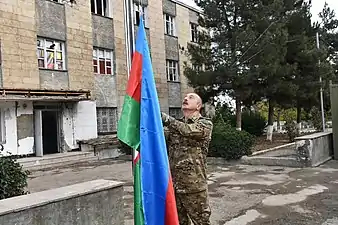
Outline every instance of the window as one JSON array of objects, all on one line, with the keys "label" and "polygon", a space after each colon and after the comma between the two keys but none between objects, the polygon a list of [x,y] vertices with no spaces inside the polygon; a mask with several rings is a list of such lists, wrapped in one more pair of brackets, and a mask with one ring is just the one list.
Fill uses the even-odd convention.
[{"label": "window", "polygon": [[167,80],[170,81],[179,81],[178,68],[178,62],[176,61],[171,60],[167,60],[166,63]]},{"label": "window", "polygon": [[93,53],[93,61],[94,73],[97,74],[113,74],[112,63],[112,58],[113,52],[110,50],[106,50],[94,48]]},{"label": "window", "polygon": [[177,119],[180,119],[182,116],[182,112],[181,108],[169,108],[169,115]]},{"label": "window", "polygon": [[198,40],[198,25],[193,23],[190,23],[191,37],[191,41],[196,43]]},{"label": "window", "polygon": [[41,68],[57,70],[65,70],[65,52],[64,43],[62,42],[49,39],[38,38],[37,43],[37,45],[38,67]]},{"label": "window", "polygon": [[166,14],[164,15],[165,27],[165,34],[169,35],[174,36],[176,35],[175,26],[175,18],[172,16]]},{"label": "window", "polygon": [[107,17],[110,16],[109,9],[109,0],[91,0],[91,11],[92,13]]},{"label": "window", "polygon": [[146,27],[148,27],[148,21],[147,14],[148,16],[147,7],[145,6],[143,6],[137,3],[134,3],[134,24],[138,26],[139,26],[140,22],[140,17],[142,12],[143,14],[143,18],[145,28]]},{"label": "window", "polygon": [[99,134],[112,133],[116,132],[117,128],[117,108],[109,107],[111,108],[97,108],[97,124],[98,132]]}]

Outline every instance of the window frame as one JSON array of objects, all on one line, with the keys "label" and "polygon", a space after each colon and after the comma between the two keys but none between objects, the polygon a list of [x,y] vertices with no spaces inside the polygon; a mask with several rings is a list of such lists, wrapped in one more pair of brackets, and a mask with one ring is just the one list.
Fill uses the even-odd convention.
[{"label": "window frame", "polygon": [[[167,35],[176,37],[176,25],[175,16],[173,16],[169,14],[164,14],[164,33]],[[169,27],[168,29],[168,25],[169,23]]]},{"label": "window frame", "polygon": [[190,41],[194,43],[198,43],[198,27],[199,25],[195,23],[191,22],[190,23]]},{"label": "window frame", "polygon": [[[91,12],[92,14],[104,17],[109,17],[110,19],[111,15],[111,4],[110,0],[95,0],[91,0]],[[101,12],[102,13],[98,13],[97,4],[98,1],[101,1],[101,5],[103,6],[104,1],[105,1],[107,6],[106,5],[106,10],[104,10],[104,7],[102,7]],[[94,7],[94,12],[92,11],[93,6]],[[92,2],[94,2],[94,6],[92,4]]]},{"label": "window frame", "polygon": [[139,24],[137,22],[139,21],[139,17],[138,19],[136,14],[137,12],[139,13],[138,16],[140,16],[140,9],[141,9],[143,13],[143,17],[144,25],[147,29],[148,27],[148,7],[146,5],[142,5],[141,3],[134,2],[133,7],[133,11],[134,15],[133,19],[134,21],[134,25],[139,26]]},{"label": "window frame", "polygon": [[[97,122],[97,131],[99,135],[110,134],[115,134],[117,131],[118,115],[117,111],[117,107],[98,107],[96,108]],[[102,112],[107,109],[106,114],[108,115],[104,116],[107,118],[107,128],[106,130],[102,129],[103,127],[103,121]],[[110,117],[111,117],[109,109],[110,110],[112,110],[112,112],[114,115],[113,114],[111,119]],[[100,114],[101,117],[99,117],[99,112]],[[101,123],[98,121],[101,120]],[[111,125],[112,127],[112,128],[110,127]],[[113,120],[115,121],[110,121]]]},{"label": "window frame", "polygon": [[[114,51],[110,49],[106,49],[94,47],[93,50],[92,62],[93,66],[93,70],[94,74],[101,75],[114,75],[114,66],[113,55]],[[105,67],[105,73],[101,73],[99,63],[100,65],[100,60],[99,53],[100,51],[103,51],[104,58],[103,56]],[[107,66],[107,62],[110,62],[106,59],[109,59],[106,55],[107,52],[110,52],[110,61],[111,65],[109,66]],[[111,73],[107,73],[107,69],[109,68],[111,69]],[[95,67],[97,67],[97,72],[95,72]],[[96,65],[94,64],[94,60],[96,61]],[[94,53],[94,52],[96,52],[96,57]]]},{"label": "window frame", "polygon": [[[172,60],[167,59],[166,62],[166,69],[167,81],[172,82],[180,82],[180,77],[179,73],[178,69],[179,71],[178,61]],[[176,73],[172,75],[173,80],[172,78],[171,80],[170,74],[171,70],[175,70]]]},{"label": "window frame", "polygon": [[[61,71],[65,71],[66,69],[66,59],[65,42],[63,41],[53,39],[49,38],[39,37],[37,39],[37,47],[36,47],[38,62],[38,68],[41,69],[45,69]],[[54,57],[54,68],[48,68],[48,57],[47,52],[51,52],[49,51],[53,50]],[[47,48],[47,41],[52,42],[56,47],[56,44],[60,44],[61,50],[57,50],[57,48],[51,49]],[[43,59],[44,65],[44,67],[40,67],[39,62],[39,61]],[[61,53],[61,55],[62,59],[60,60],[57,59],[57,53]],[[39,50],[43,50],[44,57],[40,57]],[[60,70],[57,65],[58,65],[57,62],[62,62],[62,67]],[[38,46],[38,42],[40,41],[41,42],[42,41],[43,42],[43,46]]]}]

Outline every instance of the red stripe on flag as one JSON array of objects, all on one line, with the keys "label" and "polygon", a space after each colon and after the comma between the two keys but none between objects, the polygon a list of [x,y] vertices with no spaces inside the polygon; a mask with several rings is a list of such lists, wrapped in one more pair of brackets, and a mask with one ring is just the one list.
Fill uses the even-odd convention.
[{"label": "red stripe on flag", "polygon": [[178,215],[176,205],[175,195],[174,191],[173,186],[171,175],[169,175],[168,189],[167,192],[165,206],[165,225],[179,225]]},{"label": "red stripe on flag", "polygon": [[133,162],[135,166],[138,162],[140,158],[140,154],[139,153],[133,161]]},{"label": "red stripe on flag", "polygon": [[131,68],[129,80],[127,86],[127,94],[132,97],[135,101],[140,102],[141,94],[141,87],[142,67],[142,56],[140,53],[136,52],[135,52],[133,56],[132,66]]}]

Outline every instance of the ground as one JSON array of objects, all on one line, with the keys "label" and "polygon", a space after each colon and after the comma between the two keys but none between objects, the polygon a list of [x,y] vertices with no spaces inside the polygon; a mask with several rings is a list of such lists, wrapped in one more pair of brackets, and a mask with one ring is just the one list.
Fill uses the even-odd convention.
[{"label": "ground", "polygon": [[[325,165],[317,168],[295,169],[289,168],[241,165],[234,163],[221,166],[209,166],[209,188],[212,213],[211,224],[216,225],[331,225],[338,224],[338,161],[331,161]],[[126,182],[125,191],[125,217],[126,225],[132,225],[132,184],[131,163],[120,160],[105,160],[105,161],[81,163],[74,165],[62,167],[53,170],[37,171],[32,173],[29,180],[29,191],[34,192],[96,179],[112,179]]]},{"label": "ground", "polygon": [[286,144],[290,143],[290,142],[287,135],[285,134],[273,134],[273,140],[272,142],[266,140],[266,135],[265,135],[258,137],[255,138],[255,143],[252,149],[253,152],[257,151],[264,150],[272,148]]}]

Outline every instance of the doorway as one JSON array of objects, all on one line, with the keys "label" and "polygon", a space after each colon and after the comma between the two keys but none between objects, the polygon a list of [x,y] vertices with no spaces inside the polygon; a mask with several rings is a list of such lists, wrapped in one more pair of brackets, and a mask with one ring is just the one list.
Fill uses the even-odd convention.
[{"label": "doorway", "polygon": [[58,112],[56,111],[42,111],[42,140],[43,154],[52,154],[57,153],[59,152],[58,145]]}]

